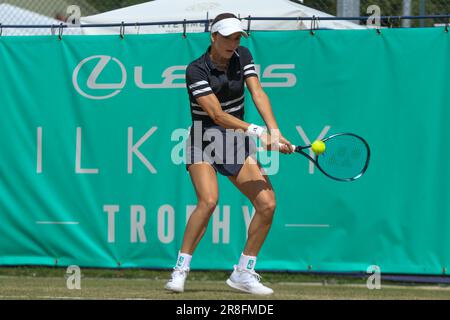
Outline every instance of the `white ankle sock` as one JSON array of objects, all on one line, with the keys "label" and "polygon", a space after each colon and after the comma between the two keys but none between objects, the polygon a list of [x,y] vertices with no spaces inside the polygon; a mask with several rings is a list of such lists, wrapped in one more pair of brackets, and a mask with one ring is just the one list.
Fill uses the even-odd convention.
[{"label": "white ankle sock", "polygon": [[176,264],[176,268],[186,269],[190,269],[190,264],[192,257],[193,256],[185,253],[183,253],[179,252]]},{"label": "white ankle sock", "polygon": [[241,255],[239,262],[239,268],[241,269],[250,270],[254,270],[256,263],[256,256],[249,256],[242,254]]}]

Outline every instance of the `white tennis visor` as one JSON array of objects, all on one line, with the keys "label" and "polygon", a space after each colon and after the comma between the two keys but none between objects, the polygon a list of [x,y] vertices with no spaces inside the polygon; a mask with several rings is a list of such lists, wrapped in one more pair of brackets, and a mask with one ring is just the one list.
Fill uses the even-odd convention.
[{"label": "white tennis visor", "polygon": [[217,22],[213,25],[211,29],[211,33],[219,32],[222,36],[228,36],[234,33],[239,32],[247,39],[248,35],[243,29],[241,25],[241,21],[239,19],[235,18],[227,18]]}]

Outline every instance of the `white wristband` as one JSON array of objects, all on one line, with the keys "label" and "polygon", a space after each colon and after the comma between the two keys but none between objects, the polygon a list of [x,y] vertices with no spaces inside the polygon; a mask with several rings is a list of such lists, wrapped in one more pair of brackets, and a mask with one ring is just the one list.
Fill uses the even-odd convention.
[{"label": "white wristband", "polygon": [[259,137],[264,133],[265,129],[263,127],[255,125],[256,124],[250,124],[250,125],[246,131],[246,133],[252,136],[256,136]]}]

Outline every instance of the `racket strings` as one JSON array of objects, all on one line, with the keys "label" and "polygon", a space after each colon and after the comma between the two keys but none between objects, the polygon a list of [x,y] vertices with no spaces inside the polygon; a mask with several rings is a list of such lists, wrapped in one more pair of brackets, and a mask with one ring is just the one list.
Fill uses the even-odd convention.
[{"label": "racket strings", "polygon": [[341,136],[336,136],[326,141],[326,151],[318,157],[317,161],[321,168],[328,174],[333,177],[341,179],[350,179],[359,175],[365,168],[368,157],[368,152],[366,144],[362,140],[355,136],[349,135],[339,135]]}]

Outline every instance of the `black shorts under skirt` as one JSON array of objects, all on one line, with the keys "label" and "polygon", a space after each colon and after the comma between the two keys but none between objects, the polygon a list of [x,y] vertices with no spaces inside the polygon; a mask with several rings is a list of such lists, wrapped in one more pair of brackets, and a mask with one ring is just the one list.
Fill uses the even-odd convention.
[{"label": "black shorts under skirt", "polygon": [[212,126],[204,129],[197,130],[191,127],[190,133],[186,143],[186,170],[192,164],[203,162],[211,164],[215,171],[225,176],[237,176],[245,161],[251,155],[254,159],[257,149],[256,144],[253,138],[238,130],[226,129],[220,126]]}]

